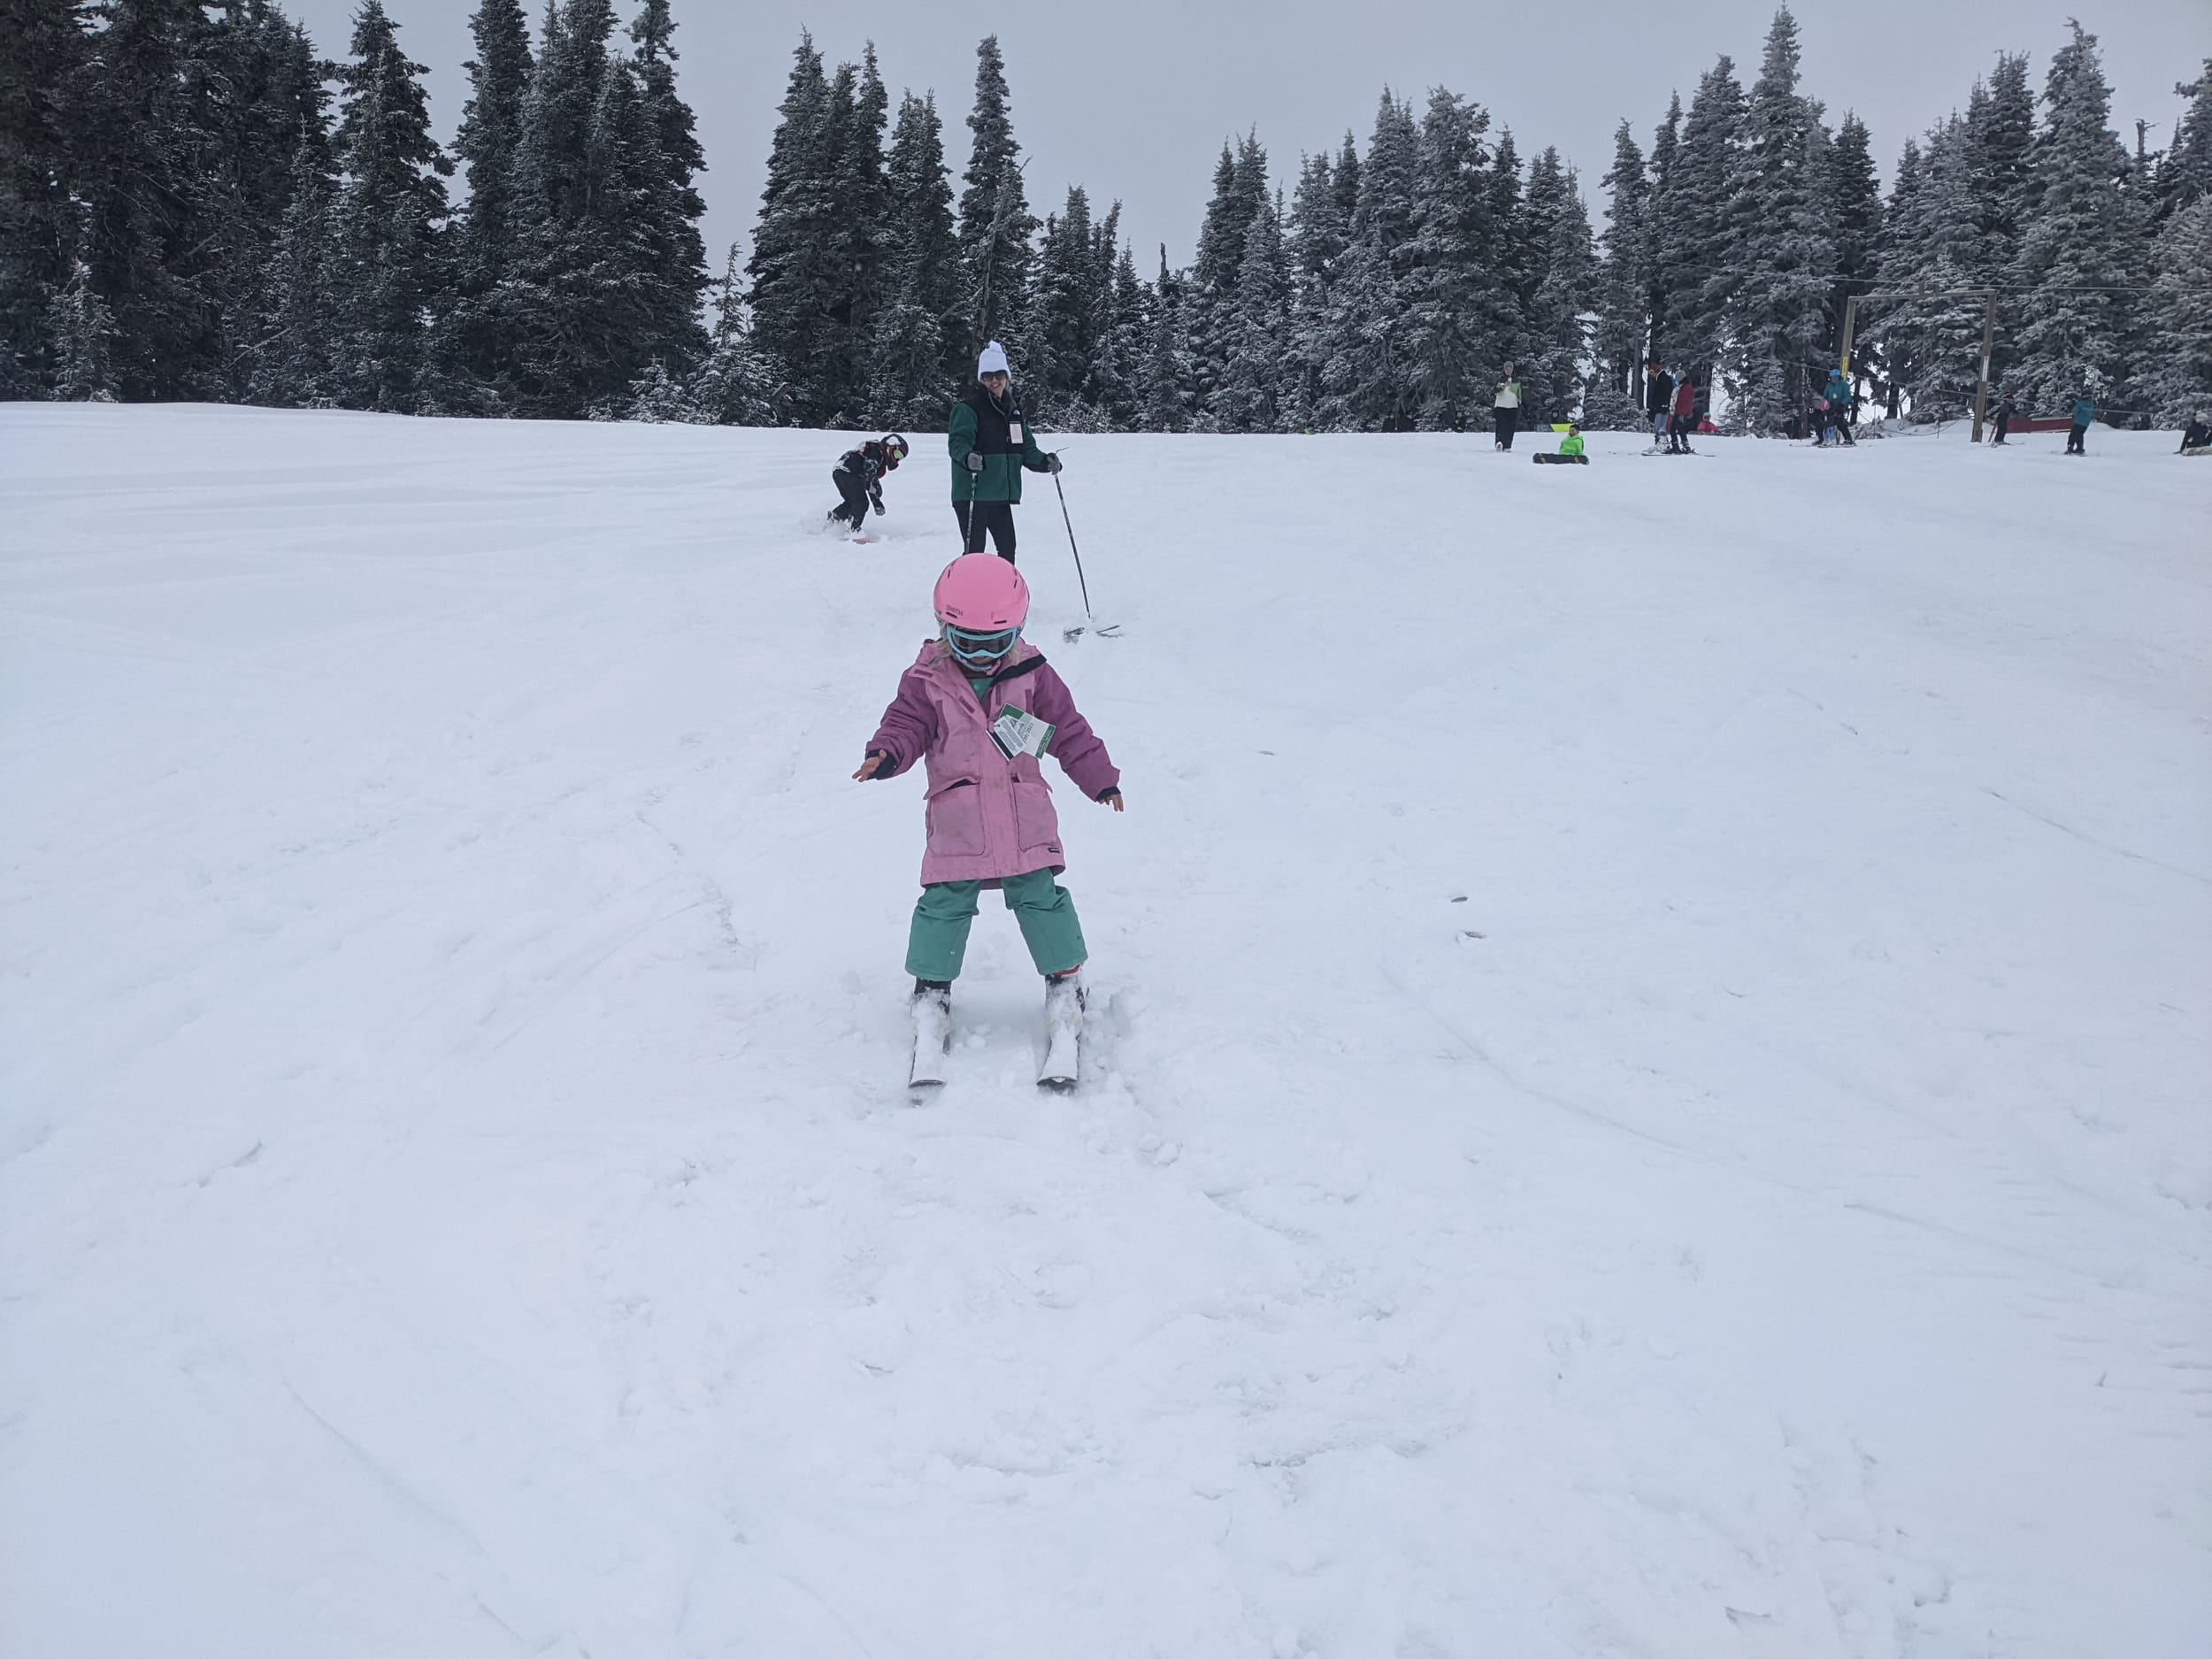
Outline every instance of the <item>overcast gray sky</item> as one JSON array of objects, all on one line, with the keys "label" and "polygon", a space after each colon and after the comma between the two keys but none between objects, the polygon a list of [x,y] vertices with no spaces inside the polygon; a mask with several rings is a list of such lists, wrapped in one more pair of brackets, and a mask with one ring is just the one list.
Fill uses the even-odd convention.
[{"label": "overcast gray sky", "polygon": [[[1334,147],[1348,127],[1363,145],[1383,85],[1416,96],[1440,83],[1478,101],[1514,134],[1525,162],[1549,143],[1581,172],[1595,222],[1616,122],[1626,116],[1646,150],[1672,88],[1687,96],[1718,53],[1731,54],[1747,84],[1755,73],[1776,0],[1102,0],[1084,6],[1032,0],[993,21],[994,8],[863,0],[675,0],[682,89],[696,111],[710,170],[702,181],[711,265],[732,239],[749,234],[791,50],[805,27],[833,65],[874,41],[895,108],[900,88],[936,91],[955,179],[965,161],[976,40],[995,27],[1007,58],[1016,133],[1027,156],[1030,203],[1041,217],[1079,181],[1099,211],[1118,196],[1143,272],[1151,273],[1161,241],[1177,265],[1189,258],[1223,138],[1255,127],[1286,190],[1302,151]],[[2171,90],[2212,56],[2212,4],[2206,0],[1855,0],[1798,5],[1806,90],[1827,103],[1832,121],[1851,107],[1868,123],[1886,179],[1904,139],[1958,106],[2000,49],[2029,50],[2037,87],[2074,15],[2101,40],[2117,128],[2131,141],[2135,119],[2152,121],[2151,144],[2162,145],[2179,105]],[[449,138],[465,99],[471,0],[384,0],[414,58],[428,65],[435,120]],[[344,54],[354,0],[284,0],[329,57]]]}]

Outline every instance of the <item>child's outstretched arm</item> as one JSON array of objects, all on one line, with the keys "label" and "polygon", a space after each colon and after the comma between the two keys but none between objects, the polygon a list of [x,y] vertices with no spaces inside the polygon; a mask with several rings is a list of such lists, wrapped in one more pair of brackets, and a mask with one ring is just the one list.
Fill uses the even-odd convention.
[{"label": "child's outstretched arm", "polygon": [[1030,712],[1056,727],[1049,752],[1057,758],[1069,779],[1089,797],[1123,810],[1118,773],[1104,745],[1073,703],[1071,694],[1056,672],[1048,664],[1036,672],[1033,689],[1029,695]]},{"label": "child's outstretched arm", "polygon": [[853,775],[856,781],[895,777],[914,764],[926,751],[937,734],[933,709],[918,681],[920,669],[910,667],[902,676],[896,695],[887,708],[860,769]]}]

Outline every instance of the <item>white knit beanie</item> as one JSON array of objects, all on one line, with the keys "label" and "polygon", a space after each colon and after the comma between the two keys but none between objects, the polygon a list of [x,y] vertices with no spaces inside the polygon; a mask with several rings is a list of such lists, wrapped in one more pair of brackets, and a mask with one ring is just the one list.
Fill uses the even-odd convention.
[{"label": "white knit beanie", "polygon": [[1010,374],[1010,366],[1004,350],[999,342],[994,340],[987,342],[979,354],[977,371],[979,380],[985,374],[997,373]]}]

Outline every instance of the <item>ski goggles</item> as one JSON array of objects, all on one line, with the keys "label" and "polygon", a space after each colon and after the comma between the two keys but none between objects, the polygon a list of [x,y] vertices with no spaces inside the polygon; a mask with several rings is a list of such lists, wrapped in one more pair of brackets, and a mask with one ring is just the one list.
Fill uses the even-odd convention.
[{"label": "ski goggles", "polygon": [[975,632],[947,625],[945,636],[951,651],[962,663],[973,666],[995,662],[1010,653],[1020,636],[1020,627],[988,632]]}]

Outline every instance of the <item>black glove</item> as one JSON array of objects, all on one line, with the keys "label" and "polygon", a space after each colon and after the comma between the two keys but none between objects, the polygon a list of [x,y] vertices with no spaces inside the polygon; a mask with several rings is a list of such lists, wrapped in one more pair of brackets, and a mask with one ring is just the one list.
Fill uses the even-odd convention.
[{"label": "black glove", "polygon": [[878,515],[882,515],[886,510],[881,493],[879,488],[871,493],[874,512]]},{"label": "black glove", "polygon": [[1048,474],[1056,475],[1062,472],[1063,468],[1062,463],[1056,453],[1050,453],[1046,456],[1045,472]]},{"label": "black glove", "polygon": [[981,453],[972,449],[964,459],[964,466],[972,474],[979,474],[984,470],[985,459]]}]

